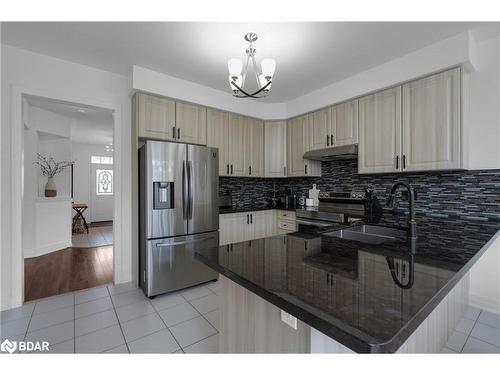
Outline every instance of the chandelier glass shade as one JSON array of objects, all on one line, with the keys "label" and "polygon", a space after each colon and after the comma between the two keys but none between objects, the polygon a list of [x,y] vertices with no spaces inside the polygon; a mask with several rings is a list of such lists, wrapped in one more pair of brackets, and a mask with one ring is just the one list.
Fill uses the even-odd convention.
[{"label": "chandelier glass shade", "polygon": [[[261,98],[269,95],[276,66],[275,60],[268,58],[261,60],[260,69],[256,62],[255,57],[256,50],[252,44],[259,38],[256,33],[247,33],[244,38],[250,44],[246,50],[247,59],[244,66],[242,59],[232,58],[228,60],[229,84],[235,97],[243,98],[247,97],[254,98]],[[244,88],[245,82],[250,69],[250,64],[252,64],[258,89],[252,93],[247,92]]]}]

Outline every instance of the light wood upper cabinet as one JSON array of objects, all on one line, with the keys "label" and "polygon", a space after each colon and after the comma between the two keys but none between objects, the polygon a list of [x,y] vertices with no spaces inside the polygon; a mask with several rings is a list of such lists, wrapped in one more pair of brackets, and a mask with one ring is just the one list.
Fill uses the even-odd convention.
[{"label": "light wood upper cabinet", "polygon": [[332,137],[331,116],[331,108],[328,108],[309,114],[309,150],[322,149],[330,146]]},{"label": "light wood upper cabinet", "polygon": [[229,116],[229,153],[230,175],[233,176],[246,176],[244,158],[244,153],[246,146],[246,142],[245,138],[246,132],[246,128],[248,124],[248,118],[238,115],[230,113]]},{"label": "light wood upper cabinet", "polygon": [[135,102],[135,117],[138,138],[148,138],[166,140],[174,140],[175,124],[175,102],[164,98],[149,95],[141,93],[137,93],[134,98]]},{"label": "light wood upper cabinet", "polygon": [[331,132],[332,136],[330,141],[330,145],[338,146],[356,144],[358,143],[358,100],[353,100],[333,106],[331,110]]},{"label": "light wood upper cabinet", "polygon": [[303,156],[305,152],[309,151],[310,144],[309,137],[309,115],[305,115],[287,121],[287,176],[321,176],[321,162],[304,159]]},{"label": "light wood upper cabinet", "polygon": [[254,177],[259,177],[264,175],[264,126],[263,121],[248,118],[245,131],[244,166],[244,172],[247,176]]},{"label": "light wood upper cabinet", "polygon": [[264,159],[265,165],[264,169],[266,177],[286,177],[287,153],[286,145],[287,143],[287,126],[286,121],[271,121],[264,123],[264,142],[265,146]]},{"label": "light wood upper cabinet", "polygon": [[404,162],[402,166],[403,171],[413,171],[461,168],[461,142],[460,138],[461,128],[461,74],[460,67],[403,85],[403,110],[402,141]]},{"label": "light wood upper cabinet", "polygon": [[309,114],[309,146],[310,150],[321,149],[329,147],[356,144],[358,143],[358,100],[354,100],[343,103]]},{"label": "light wood upper cabinet", "polygon": [[218,148],[219,152],[219,176],[226,176],[230,174],[229,149],[229,113],[212,109],[207,109],[207,146]]},{"label": "light wood upper cabinet", "polygon": [[308,120],[307,115],[289,120],[287,124],[287,161],[288,165],[287,172],[287,176],[305,176],[305,161],[302,156],[306,152],[308,139],[307,136]]},{"label": "light wood upper cabinet", "polygon": [[359,140],[358,173],[396,172],[458,169],[463,167],[461,144],[461,69],[457,68],[423,78],[388,90],[386,90],[359,99]]},{"label": "light wood upper cabinet", "polygon": [[219,148],[219,176],[247,176],[258,177],[263,176],[264,170],[264,145],[263,122],[242,116],[211,109],[207,109],[207,130],[208,132],[207,145],[213,147]]},{"label": "light wood upper cabinet", "polygon": [[177,141],[185,143],[207,145],[206,114],[206,108],[196,105],[186,103],[176,102],[176,138]]},{"label": "light wood upper cabinet", "polygon": [[401,163],[401,86],[396,87],[363,97],[359,99],[359,139],[358,162],[358,173],[364,173],[394,172],[399,170]]}]

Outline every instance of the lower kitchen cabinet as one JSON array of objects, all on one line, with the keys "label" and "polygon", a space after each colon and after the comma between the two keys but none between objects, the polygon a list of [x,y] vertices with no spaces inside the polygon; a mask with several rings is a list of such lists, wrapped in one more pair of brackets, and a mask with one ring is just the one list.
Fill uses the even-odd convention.
[{"label": "lower kitchen cabinet", "polygon": [[219,231],[219,241],[221,246],[230,243],[234,243],[272,236],[276,234],[277,230],[276,217],[276,210],[267,210],[263,211],[255,211],[238,213],[224,214],[219,215],[220,230]]},{"label": "lower kitchen cabinet", "polygon": [[296,217],[296,213],[292,211],[282,210],[277,210],[277,234],[284,234],[296,232],[297,228]]},{"label": "lower kitchen cabinet", "polygon": [[250,225],[250,218],[249,213],[245,212],[246,213],[241,213],[225,214],[219,215],[219,245],[221,246],[226,244],[240,242],[250,240],[252,236],[251,232],[253,228]]},{"label": "lower kitchen cabinet", "polygon": [[281,321],[281,310],[277,307],[221,275],[220,279],[220,330],[219,339],[220,351],[224,353],[306,353],[310,352],[311,342],[311,327],[299,320],[297,322],[297,330]]},{"label": "lower kitchen cabinet", "polygon": [[263,238],[272,236],[276,234],[276,210],[267,210],[265,211],[261,211],[251,212],[251,225],[253,225],[253,239]]}]

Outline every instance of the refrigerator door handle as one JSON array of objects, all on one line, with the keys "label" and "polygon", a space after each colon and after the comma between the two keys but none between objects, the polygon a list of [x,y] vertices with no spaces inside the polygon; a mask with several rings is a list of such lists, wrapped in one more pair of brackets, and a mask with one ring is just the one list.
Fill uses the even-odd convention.
[{"label": "refrigerator door handle", "polygon": [[156,247],[160,248],[176,246],[177,245],[187,244],[192,243],[210,240],[212,240],[216,238],[215,236],[210,236],[212,237],[204,237],[192,240],[188,240],[180,241],[169,243],[160,243],[156,244]]},{"label": "refrigerator door handle", "polygon": [[187,200],[189,195],[188,190],[188,184],[187,165],[187,161],[183,161],[182,170],[182,201],[183,219],[187,219],[188,206],[188,202]]},{"label": "refrigerator door handle", "polygon": [[187,161],[187,163],[188,169],[187,167],[188,175],[188,203],[189,201],[188,208],[188,219],[192,220],[193,216],[193,210],[194,206],[193,199],[193,189],[194,191],[193,185],[193,181],[192,177],[193,171],[193,166],[192,161]]}]

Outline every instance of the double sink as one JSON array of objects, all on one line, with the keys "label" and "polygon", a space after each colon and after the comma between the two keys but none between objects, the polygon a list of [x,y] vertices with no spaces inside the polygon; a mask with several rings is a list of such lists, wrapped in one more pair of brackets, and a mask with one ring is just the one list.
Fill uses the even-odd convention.
[{"label": "double sink", "polygon": [[408,234],[406,230],[374,225],[365,224],[350,227],[343,229],[325,233],[324,236],[335,237],[348,240],[357,241],[363,243],[376,245],[388,242],[399,241],[404,241],[408,238]]}]

